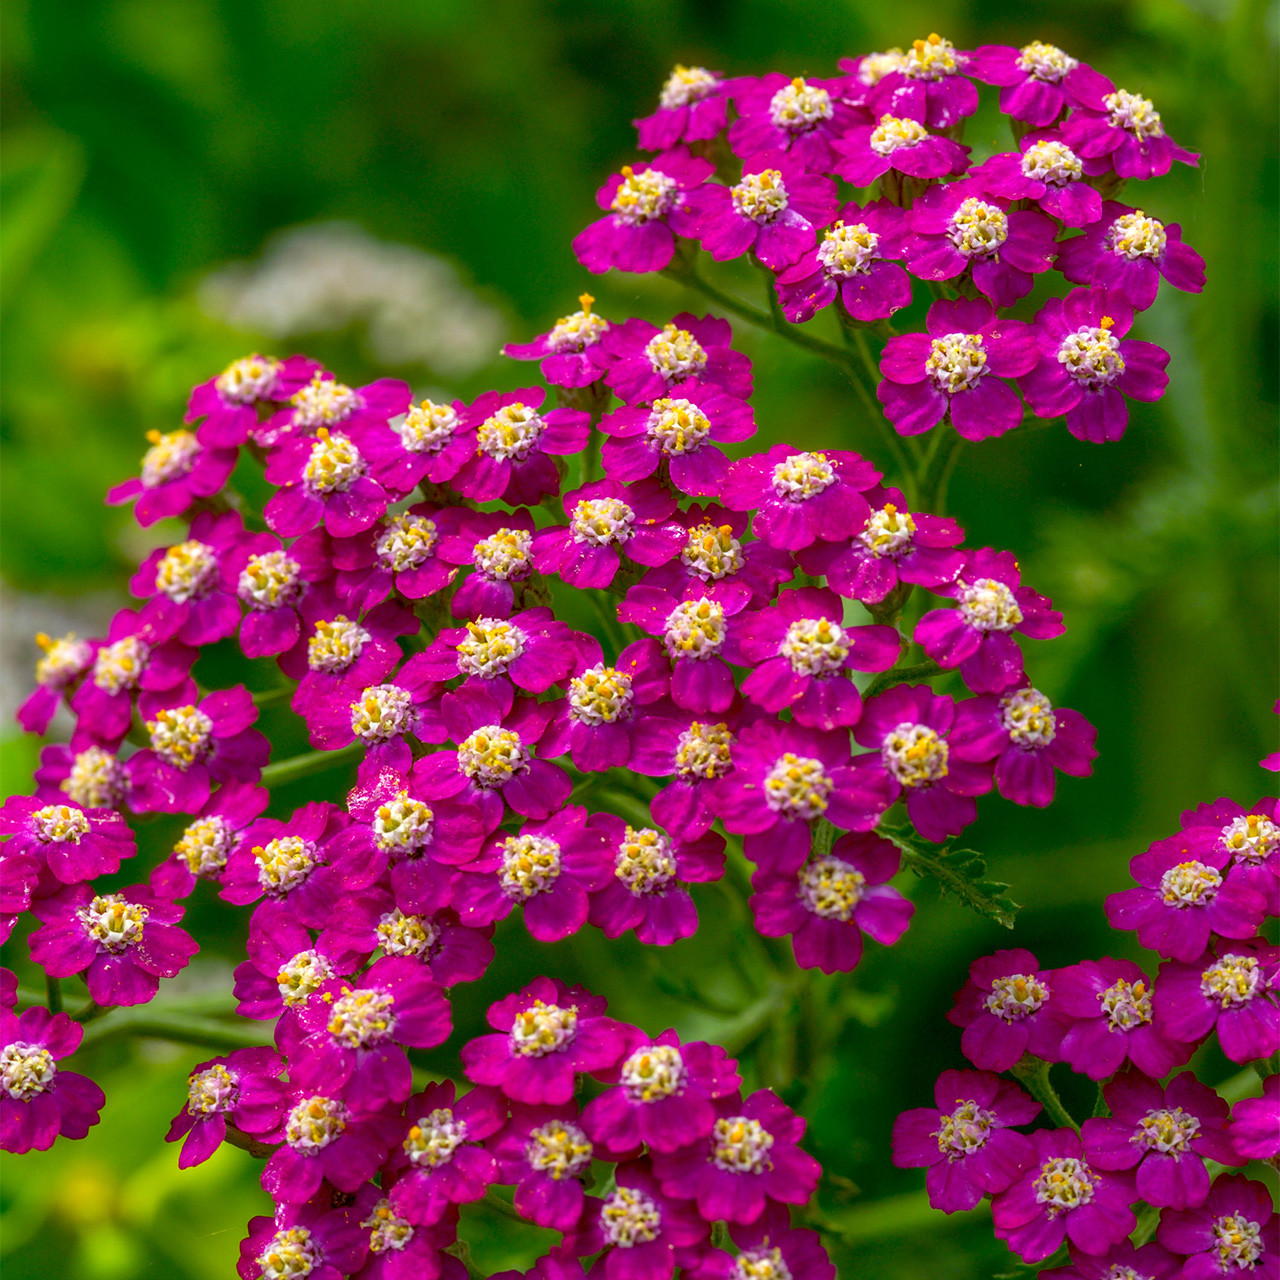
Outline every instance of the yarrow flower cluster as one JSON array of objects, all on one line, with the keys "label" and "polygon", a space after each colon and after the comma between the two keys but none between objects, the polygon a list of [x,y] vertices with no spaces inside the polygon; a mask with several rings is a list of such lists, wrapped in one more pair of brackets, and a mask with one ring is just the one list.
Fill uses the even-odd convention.
[{"label": "yarrow flower cluster", "polygon": [[[1109,957],[1046,971],[1027,950],[1007,950],[975,962],[948,1018],[963,1029],[961,1049],[977,1071],[947,1071],[938,1079],[936,1108],[905,1111],[894,1126],[894,1163],[925,1168],[930,1203],[950,1214],[991,1196],[995,1234],[1027,1263],[1044,1263],[1067,1245],[1070,1265],[1042,1273],[1066,1280],[1094,1277],[1206,1277],[1277,1274],[1280,1258],[1271,1194],[1264,1184],[1228,1170],[1280,1156],[1280,1076],[1264,1074],[1280,1048],[1280,950],[1264,938],[1264,924],[1280,915],[1280,812],[1270,795],[1246,808],[1226,798],[1184,812],[1179,832],[1157,842],[1130,862],[1137,885],[1107,899],[1108,920],[1162,957],[1154,978],[1133,962]],[[1052,1063],[1062,1063],[1099,1084],[1099,1108],[1080,1126],[1066,1113],[1047,1079]],[[1183,1067],[1210,1038],[1227,1058],[1247,1069],[1218,1092]],[[999,1072],[1011,1072],[1043,1101],[1054,1128],[1017,1133],[1040,1112],[1040,1104]],[[1148,1206],[1136,1249],[1130,1241],[1138,1205]]]},{"label": "yarrow flower cluster", "polygon": [[[491,1031],[460,1047],[462,1077],[414,1091],[417,1056],[452,1035],[450,989],[489,970],[498,922],[516,914],[536,942],[560,941],[587,927],[665,947],[698,930],[694,886],[742,870],[757,932],[789,940],[797,965],[831,974],[855,969],[866,942],[898,943],[915,907],[892,883],[902,866],[935,872],[989,790],[1018,805],[1048,806],[1058,777],[1091,772],[1095,730],[1031,683],[1021,642],[1056,638],[1065,624],[1009,551],[968,547],[919,474],[892,483],[857,452],[780,444],[754,454],[753,371],[725,318],[681,312],[660,323],[603,317],[588,294],[544,335],[503,349],[550,384],[434,403],[393,378],[353,387],[308,357],[246,356],[192,391],[183,429],[153,436],[138,475],[109,492],[144,525],[179,516],[181,538],[149,553],[130,583],[141,607],[120,610],[103,638],[44,637],[21,724],[42,734],[62,706],[75,718],[70,743],[45,747],[33,794],[0,807],[0,930],[28,915],[30,958],[51,984],[82,977],[94,1015],[149,1000],[196,955],[182,905],[200,884],[249,913],[245,957],[233,973],[237,1014],[272,1025],[271,1042],[198,1064],[170,1133],[191,1166],[229,1139],[259,1155],[275,1216],[254,1219],[240,1255],[243,1278],[463,1276],[458,1207],[511,1186],[510,1211],[563,1237],[530,1274],[631,1279],[834,1280],[817,1233],[790,1224],[821,1172],[800,1144],[806,1123],[769,1090],[743,1094],[736,1064],[718,1047],[612,1021],[601,998],[543,976],[489,1008]],[[1159,397],[1168,355],[1126,335],[1160,281],[1199,290],[1200,262],[1171,226],[1112,200],[1123,181],[1187,162],[1151,106],[1049,45],[959,51],[936,34],[909,49],[845,62],[833,79],[742,78],[677,66],[639,137],[654,159],[625,166],[598,193],[604,215],[573,242],[588,270],[665,271],[695,285],[698,244],[717,262],[748,255],[769,274],[785,332],[830,306],[865,352],[885,414],[902,435],[949,422],[970,440],[1057,415],[1083,440],[1117,439],[1131,399]],[[1172,947],[1162,990],[1187,992],[1175,1013],[1153,1015],[1145,979],[1104,960],[1062,983],[1018,951],[979,964],[957,1008],[975,1071],[946,1074],[933,1111],[901,1130],[899,1156],[930,1167],[930,1192],[947,1209],[998,1194],[997,1227],[1035,1253],[1062,1227],[1088,1253],[1124,1220],[1133,1178],[1188,1215],[1233,1198],[1161,1164],[1175,1145],[1222,1162],[1237,1149],[1198,1085],[1150,1086],[1216,1024],[1229,1057],[1251,1059],[1275,961],[1255,936],[1275,869],[1261,812],[1232,817],[1235,845],[1151,852],[1119,914]],[[79,1022],[35,1004],[5,1017],[1,1146],[20,1153],[86,1134],[104,1100],[94,1084],[57,1065],[79,1045]],[[1112,1083],[1114,1124],[1149,1104],[1151,1141],[1129,1165],[1124,1144],[1018,1133],[1039,1105],[994,1073],[1066,1053]],[[999,86],[1019,149],[972,167],[958,128],[977,107],[975,80]],[[117,872],[138,859],[133,821],[163,813],[185,823],[168,856],[119,889]],[[355,763],[355,786],[293,807],[275,804],[271,784]],[[202,650],[236,644],[253,676],[224,690],[196,683]],[[275,762],[259,715],[292,715],[316,753]],[[1022,322],[1003,313],[1056,268],[1077,288]],[[237,464],[259,463],[270,496],[259,513],[227,483]],[[937,293],[921,333],[892,334],[888,321],[925,287]],[[575,591],[595,624],[581,631],[554,608]],[[887,338],[878,365],[865,346],[868,325]]]}]

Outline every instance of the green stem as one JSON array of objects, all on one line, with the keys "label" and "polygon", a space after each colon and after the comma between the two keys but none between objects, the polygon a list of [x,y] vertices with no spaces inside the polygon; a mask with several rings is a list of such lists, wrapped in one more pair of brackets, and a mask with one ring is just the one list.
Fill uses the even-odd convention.
[{"label": "green stem", "polygon": [[943,669],[935,662],[929,660],[921,663],[905,667],[895,667],[877,676],[862,694],[864,700],[872,698],[888,689],[909,681],[929,678],[940,673]]},{"label": "green stem", "polygon": [[323,772],[345,766],[349,763],[360,758],[366,748],[363,743],[357,742],[334,751],[314,751],[269,764],[262,770],[262,784],[268,788],[288,784],[315,773]]},{"label": "green stem", "polygon": [[252,696],[255,707],[260,710],[288,701],[296,687],[290,684],[280,686],[253,694]]},{"label": "green stem", "polygon": [[1012,1068],[1011,1072],[1044,1107],[1046,1115],[1059,1127],[1068,1127],[1079,1133],[1080,1127],[1061,1102],[1049,1079],[1050,1064],[1029,1054]]},{"label": "green stem", "polygon": [[795,326],[785,322],[781,328],[770,315],[724,292],[701,277],[693,266],[684,267],[668,266],[662,273],[702,294],[721,308],[739,316],[763,329],[770,330],[789,341],[848,368],[852,362],[846,352],[838,346],[802,332]]},{"label": "green stem", "polygon": [[809,1218],[809,1224],[851,1242],[888,1238],[911,1239],[917,1231],[936,1229],[975,1221],[990,1215],[990,1200],[975,1209],[944,1215],[931,1205],[924,1189],[917,1192],[883,1198],[854,1206],[841,1212]]},{"label": "green stem", "polygon": [[153,1007],[137,1006],[136,1008],[120,1009],[112,1020],[86,1030],[83,1043],[87,1044],[125,1035],[159,1039],[227,1051],[241,1048],[262,1046],[271,1042],[270,1033],[260,1024],[242,1022],[238,1024],[197,1017],[167,1016]]},{"label": "green stem", "polygon": [[51,1013],[56,1014],[63,1011],[63,1000],[60,979],[47,975],[46,983],[47,1007]]}]

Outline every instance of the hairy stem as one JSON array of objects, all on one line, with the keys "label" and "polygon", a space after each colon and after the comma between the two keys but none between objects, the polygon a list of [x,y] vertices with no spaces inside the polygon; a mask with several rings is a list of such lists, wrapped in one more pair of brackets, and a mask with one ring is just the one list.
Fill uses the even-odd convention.
[{"label": "hairy stem", "polygon": [[1046,1115],[1059,1127],[1068,1127],[1079,1133],[1080,1127],[1061,1102],[1049,1079],[1050,1064],[1029,1054],[1012,1068],[1011,1072],[1044,1107]]},{"label": "hairy stem", "polygon": [[359,759],[365,750],[365,745],[359,741],[334,751],[314,751],[269,764],[262,771],[262,785],[269,788],[284,785],[314,774],[345,766],[351,762]]}]

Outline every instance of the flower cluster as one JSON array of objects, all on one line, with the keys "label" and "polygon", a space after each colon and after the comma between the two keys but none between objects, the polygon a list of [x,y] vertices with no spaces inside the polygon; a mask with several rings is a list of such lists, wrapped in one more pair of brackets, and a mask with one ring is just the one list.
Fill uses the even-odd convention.
[{"label": "flower cluster", "polygon": [[[894,1159],[900,1166],[925,1166],[930,1202],[947,1213],[972,1207],[990,1195],[996,1235],[1028,1263],[1042,1263],[1068,1242],[1070,1265],[1042,1273],[1066,1280],[1119,1276],[1156,1280],[1277,1273],[1280,1261],[1271,1196],[1264,1184],[1222,1169],[1280,1157],[1280,1076],[1264,1074],[1280,1047],[1280,950],[1263,937],[1264,922],[1280,916],[1280,811],[1273,795],[1246,808],[1225,798],[1185,812],[1178,833],[1157,842],[1130,862],[1137,886],[1107,899],[1108,919],[1162,957],[1154,978],[1133,962],[1107,957],[1055,970],[1042,970],[1030,951],[1006,950],[975,962],[948,1018],[963,1029],[961,1050],[978,1071],[945,1071],[937,1083],[936,1107],[901,1114],[894,1129]],[[1047,1080],[1051,1063],[1064,1063],[1099,1086],[1099,1108],[1080,1126],[1066,1114]],[[1248,1069],[1222,1091],[1238,1096],[1235,1106],[1184,1066],[1211,1036],[1226,1057]],[[1040,1104],[998,1073],[1008,1071],[1033,1089],[1060,1128],[1016,1132],[1040,1113]],[[1150,1207],[1135,1243],[1130,1241],[1138,1202]]]},{"label": "flower cluster", "polygon": [[[687,277],[700,246],[716,262],[747,256],[768,274],[786,320],[803,324],[829,305],[853,332],[871,324],[888,337],[880,361],[877,395],[897,432],[915,436],[947,417],[961,437],[974,440],[1002,434],[1031,418],[1064,417],[1071,434],[1093,443],[1119,439],[1128,425],[1128,400],[1155,401],[1166,389],[1167,352],[1127,336],[1137,312],[1152,305],[1162,276],[1176,289],[1201,290],[1204,262],[1181,240],[1179,228],[1115,199],[1127,181],[1164,175],[1175,161],[1195,165],[1197,157],[1174,144],[1151,100],[1121,88],[1057,47],[1036,40],[1020,49],[992,45],[964,51],[934,33],[910,47],[842,61],[840,77],[809,80],[774,74],[730,80],[701,68],[678,67],[662,91],[660,111],[638,123],[640,145],[656,158],[622,167],[597,194],[604,215],[574,240],[579,259],[589,270],[664,271]],[[1000,87],[1000,108],[1013,125],[1014,148],[976,161],[958,139],[980,100],[975,82]],[[896,334],[887,321],[912,301],[914,278],[935,290],[923,332]],[[1055,275],[1081,287],[1045,301],[1030,321],[1008,319],[1007,310]]]},{"label": "flower cluster", "polygon": [[[789,1207],[809,1201],[820,1170],[799,1145],[805,1122],[767,1090],[747,1095],[723,1050],[613,1022],[596,996],[542,977],[489,1010],[493,1031],[460,1047],[464,1094],[451,1081],[415,1091],[416,1056],[452,1035],[451,988],[487,973],[498,923],[516,913],[535,942],[558,942],[587,927],[665,947],[697,931],[694,886],[742,870],[757,931],[789,942],[799,966],[839,974],[904,934],[914,907],[892,883],[904,858],[919,872],[974,820],[981,794],[1044,808],[1060,774],[1090,773],[1095,730],[1031,684],[1022,643],[1061,635],[1064,622],[1007,550],[967,547],[959,524],[935,512],[928,467],[893,482],[857,452],[780,444],[754,454],[753,370],[723,317],[607,320],[584,293],[579,308],[507,356],[539,363],[543,384],[435,403],[392,378],[352,387],[308,357],[247,356],[193,390],[183,428],[152,436],[138,475],[109,492],[145,526],[180,517],[130,581],[140,607],[121,609],[102,638],[45,638],[20,723],[43,734],[63,707],[75,721],[69,742],[44,748],[33,791],[0,807],[0,933],[24,938],[52,993],[47,1011],[5,985],[0,1147],[20,1152],[86,1134],[104,1100],[91,1082],[56,1065],[79,1045],[79,1022],[54,1011],[63,981],[83,980],[90,1001],[77,1020],[148,1001],[199,949],[180,921],[197,886],[249,911],[245,957],[233,974],[237,1014],[272,1025],[271,1043],[200,1064],[171,1133],[192,1165],[229,1139],[261,1155],[275,1216],[254,1220],[241,1254],[245,1278],[458,1276],[458,1207],[510,1185],[517,1216],[564,1235],[535,1274],[579,1275],[583,1257],[606,1279],[833,1277],[815,1233],[791,1227]],[[924,280],[938,293],[921,333],[888,336],[876,391],[900,433],[925,431],[947,414],[962,437],[994,436],[1022,421],[1021,399],[1088,440],[1119,436],[1132,398],[1163,392],[1165,353],[1124,336],[1159,281],[1199,289],[1199,263],[1176,229],[1111,201],[1123,181],[1185,161],[1150,106],[1048,45],[963,52],[937,37],[844,64],[836,79],[730,79],[677,67],[639,137],[658,159],[622,169],[599,195],[607,214],[574,242],[588,269],[671,270],[696,287],[695,241],[717,262],[749,254],[767,273],[787,330],[830,305],[863,351]],[[1014,1133],[1037,1105],[993,1073],[1067,1044],[1044,978],[1022,952],[984,966],[961,1006],[975,1066],[940,1087],[930,1185],[950,1208],[1014,1188],[1041,1140]],[[1255,933],[1266,885],[1212,853],[1176,882],[1194,910],[1170,925],[1152,900],[1172,874],[1153,850],[1128,914],[1185,968],[1204,951],[1274,970]],[[1120,1059],[1160,1076],[1209,1026],[1150,1027],[1137,975],[1098,969],[1124,1024]],[[1000,88],[1020,149],[972,168],[958,129],[978,101],[970,76]],[[1057,1203],[1093,1194],[1072,1134],[1041,1159]],[[138,858],[136,822],[176,814],[186,823],[168,855],[115,888]],[[1054,265],[1078,288],[1025,324],[1001,314]],[[271,785],[354,764],[354,787],[282,806]],[[315,753],[272,762],[267,727],[291,715]],[[207,689],[203,651],[235,649],[244,683]],[[255,511],[231,476],[258,465],[270,498]],[[1186,1088],[1169,1105],[1218,1114]]]}]

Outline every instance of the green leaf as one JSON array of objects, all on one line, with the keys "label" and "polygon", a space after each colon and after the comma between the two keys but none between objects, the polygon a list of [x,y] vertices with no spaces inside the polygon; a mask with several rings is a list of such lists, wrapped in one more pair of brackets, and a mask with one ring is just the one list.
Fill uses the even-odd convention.
[{"label": "green leaf", "polygon": [[1019,905],[1005,892],[1010,886],[1002,882],[986,879],[986,862],[984,856],[974,850],[949,847],[934,848],[921,842],[904,831],[883,826],[878,831],[894,843],[903,854],[904,862],[919,875],[935,878],[942,890],[957,898],[972,911],[1012,930]]}]

